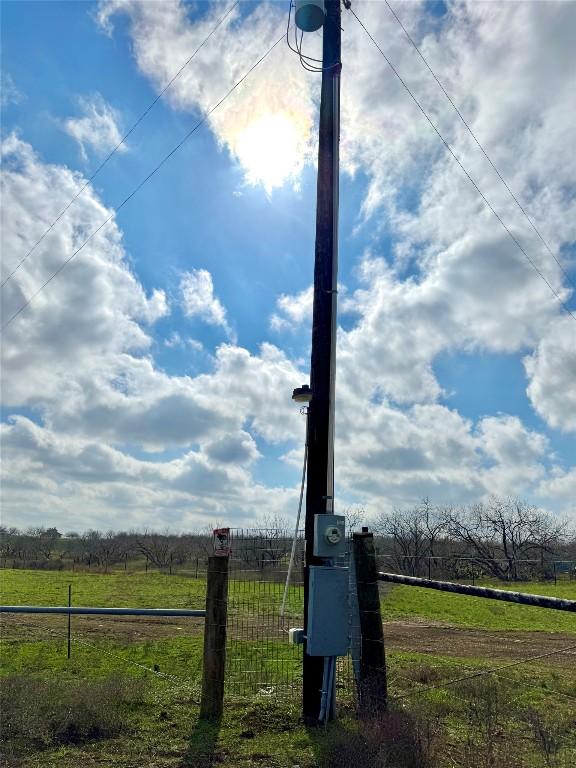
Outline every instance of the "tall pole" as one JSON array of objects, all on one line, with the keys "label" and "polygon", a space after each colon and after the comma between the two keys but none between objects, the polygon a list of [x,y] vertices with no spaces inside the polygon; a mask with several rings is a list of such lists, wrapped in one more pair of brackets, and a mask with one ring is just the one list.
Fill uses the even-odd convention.
[{"label": "tall pole", "polygon": [[[306,553],[304,583],[304,627],[306,636],[308,625],[309,566],[323,562],[313,556],[314,514],[332,513],[334,490],[334,409],[337,291],[339,168],[339,109],[341,57],[341,15],[340,0],[325,0],[326,16],[323,28],[323,65],[320,110],[314,288],[310,386],[312,393],[308,417],[308,461],[305,525]],[[305,722],[316,725],[320,712],[324,661],[322,657],[307,656],[305,645],[303,672],[303,714]]]}]

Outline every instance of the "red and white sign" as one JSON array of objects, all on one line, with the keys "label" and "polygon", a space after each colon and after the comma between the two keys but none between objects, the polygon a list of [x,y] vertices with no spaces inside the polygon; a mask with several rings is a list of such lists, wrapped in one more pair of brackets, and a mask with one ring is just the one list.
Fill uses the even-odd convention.
[{"label": "red and white sign", "polygon": [[221,528],[217,529],[214,529],[213,534],[214,555],[219,556],[228,556],[230,553],[230,528]]}]

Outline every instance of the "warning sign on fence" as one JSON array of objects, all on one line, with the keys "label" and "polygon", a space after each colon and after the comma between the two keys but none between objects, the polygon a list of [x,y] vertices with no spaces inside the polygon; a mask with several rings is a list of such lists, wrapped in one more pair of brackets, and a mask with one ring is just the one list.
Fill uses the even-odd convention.
[{"label": "warning sign on fence", "polygon": [[230,528],[220,528],[218,529],[214,529],[213,534],[213,538],[214,554],[217,556],[228,556],[230,553]]}]

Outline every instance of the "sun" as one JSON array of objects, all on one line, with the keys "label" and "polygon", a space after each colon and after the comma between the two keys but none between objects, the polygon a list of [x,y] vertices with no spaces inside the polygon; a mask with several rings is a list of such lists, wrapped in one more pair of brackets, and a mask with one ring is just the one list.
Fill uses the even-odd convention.
[{"label": "sun", "polygon": [[248,183],[253,185],[262,184],[268,193],[299,175],[305,159],[304,154],[305,140],[296,121],[286,113],[268,113],[250,123],[239,135],[236,140],[235,153],[246,172]]}]

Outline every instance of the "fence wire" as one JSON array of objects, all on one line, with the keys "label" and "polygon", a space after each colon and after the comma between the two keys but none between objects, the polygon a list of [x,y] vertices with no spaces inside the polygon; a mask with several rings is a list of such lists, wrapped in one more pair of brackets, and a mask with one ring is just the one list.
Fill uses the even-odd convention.
[{"label": "fence wire", "polygon": [[302,682],[302,646],[290,644],[288,633],[290,628],[303,626],[303,578],[304,544],[303,536],[298,537],[294,564],[288,589],[284,615],[280,615],[293,537],[286,531],[254,529],[232,529],[231,534],[231,552],[229,560],[226,671],[226,696],[299,696]]},{"label": "fence wire", "polygon": [[[305,545],[303,531],[299,533],[284,612],[281,616],[281,608],[288,571],[293,533],[274,529],[239,529],[230,530],[231,551],[229,565],[226,671],[225,691],[227,696],[263,696],[290,697],[300,700],[302,687],[303,646],[289,643],[289,629],[304,627],[304,551]],[[353,654],[358,651],[359,617],[353,609],[350,613],[350,633],[356,640],[349,656],[337,659],[336,684],[339,700],[354,700],[354,665]],[[337,563],[342,566],[348,565],[349,557],[348,551]]]}]

